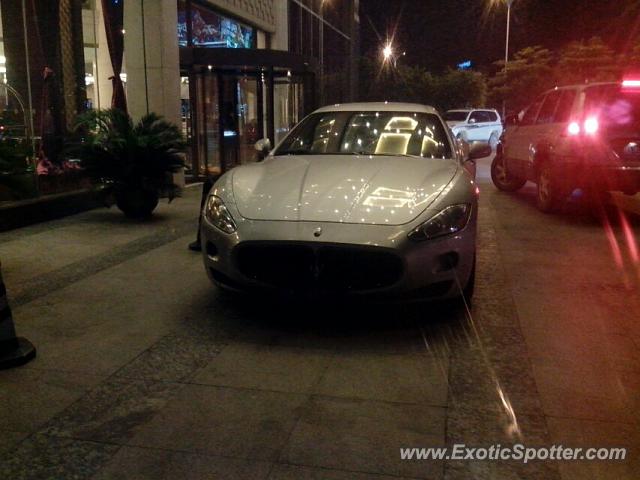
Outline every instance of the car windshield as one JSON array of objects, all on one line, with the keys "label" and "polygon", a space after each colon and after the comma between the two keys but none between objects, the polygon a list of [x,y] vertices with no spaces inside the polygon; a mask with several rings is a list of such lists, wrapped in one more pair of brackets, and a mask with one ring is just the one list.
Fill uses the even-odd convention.
[{"label": "car windshield", "polygon": [[468,111],[448,111],[445,115],[444,117],[446,121],[464,121],[466,120],[469,113]]},{"label": "car windshield", "polygon": [[428,158],[452,158],[452,152],[448,137],[442,122],[436,114],[410,112],[370,111],[330,112],[313,114],[300,123],[285,139],[276,151],[275,155],[303,154],[308,155],[324,154],[367,155],[397,155],[416,156]]},{"label": "car windshield", "polygon": [[629,129],[636,130],[640,129],[640,92],[636,89],[625,89],[618,86],[598,86],[587,89],[585,100],[585,116],[596,116],[600,124],[610,130],[627,130]]}]

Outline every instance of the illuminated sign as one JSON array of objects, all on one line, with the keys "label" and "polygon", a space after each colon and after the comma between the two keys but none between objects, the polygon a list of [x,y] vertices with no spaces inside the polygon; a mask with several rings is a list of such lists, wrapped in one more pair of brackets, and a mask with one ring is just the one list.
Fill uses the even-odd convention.
[{"label": "illuminated sign", "polygon": [[179,2],[177,33],[179,45],[184,46],[189,45],[188,35],[189,31],[188,27],[189,19],[191,24],[191,44],[194,46],[210,48],[255,48],[256,28],[219,14],[203,6],[191,2],[190,17],[184,2]]},{"label": "illuminated sign", "polygon": [[464,70],[471,69],[472,67],[472,62],[469,60],[467,60],[463,62],[458,64],[457,66],[459,70]]}]

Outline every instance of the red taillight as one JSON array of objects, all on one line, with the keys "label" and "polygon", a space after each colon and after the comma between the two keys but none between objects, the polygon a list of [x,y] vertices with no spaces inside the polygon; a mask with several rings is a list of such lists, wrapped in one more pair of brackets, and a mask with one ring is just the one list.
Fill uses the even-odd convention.
[{"label": "red taillight", "polygon": [[599,120],[595,117],[588,117],[582,125],[576,121],[572,121],[568,126],[566,131],[566,135],[574,137],[582,134],[592,136],[598,132],[599,128]]},{"label": "red taillight", "polygon": [[575,122],[571,122],[568,127],[567,129],[567,133],[571,136],[576,136],[580,134],[581,130],[579,123]]},{"label": "red taillight", "polygon": [[590,135],[594,135],[598,132],[599,128],[599,123],[597,118],[595,117],[590,117],[585,120],[584,124],[584,128],[585,134]]}]

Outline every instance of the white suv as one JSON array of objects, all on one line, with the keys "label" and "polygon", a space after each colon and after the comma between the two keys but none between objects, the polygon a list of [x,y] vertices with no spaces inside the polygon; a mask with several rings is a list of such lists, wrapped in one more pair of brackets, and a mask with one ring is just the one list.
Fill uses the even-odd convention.
[{"label": "white suv", "polygon": [[597,200],[596,206],[602,206],[602,195],[610,191],[621,191],[630,195],[640,192],[640,80],[626,80],[621,83],[594,83],[556,88],[541,95],[526,110],[508,120],[506,130],[498,146],[491,170],[493,183],[502,191],[517,191],[529,180],[537,183],[537,206],[541,211],[550,212],[558,210],[575,188],[584,189],[592,200]]},{"label": "white suv", "polygon": [[479,141],[488,142],[493,148],[497,144],[503,130],[501,119],[497,111],[489,109],[457,109],[447,111],[444,117],[447,124],[451,129],[455,137],[468,142]]}]

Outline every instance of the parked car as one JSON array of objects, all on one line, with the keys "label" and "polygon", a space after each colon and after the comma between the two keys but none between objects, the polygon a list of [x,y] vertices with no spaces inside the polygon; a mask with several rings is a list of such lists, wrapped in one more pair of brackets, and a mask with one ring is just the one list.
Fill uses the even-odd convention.
[{"label": "parked car", "polygon": [[537,183],[537,207],[544,212],[552,212],[561,207],[565,199],[577,188],[585,189],[592,198],[598,198],[605,192],[617,190],[632,195],[640,191],[640,81],[630,80],[620,83],[601,83],[577,85],[553,89],[542,94],[525,110],[518,116],[511,118],[492,165],[491,173],[494,184],[500,189],[506,191],[517,191],[529,180]]},{"label": "parked car", "polygon": [[492,147],[496,146],[503,131],[503,125],[500,116],[496,110],[486,109],[458,109],[447,111],[444,117],[448,125],[456,137],[468,142],[479,141],[488,142]]},{"label": "parked car", "polygon": [[423,105],[395,103],[357,103],[320,108],[298,124],[272,152],[269,140],[259,140],[255,147],[268,155],[262,162],[240,166],[226,173],[216,182],[206,202],[201,230],[203,258],[209,277],[218,287],[243,292],[264,291],[321,295],[358,296],[374,295],[378,298],[422,299],[449,298],[463,295],[470,300],[474,285],[477,209],[477,188],[463,164],[491,153],[486,143],[472,145],[466,158],[435,109]]}]

